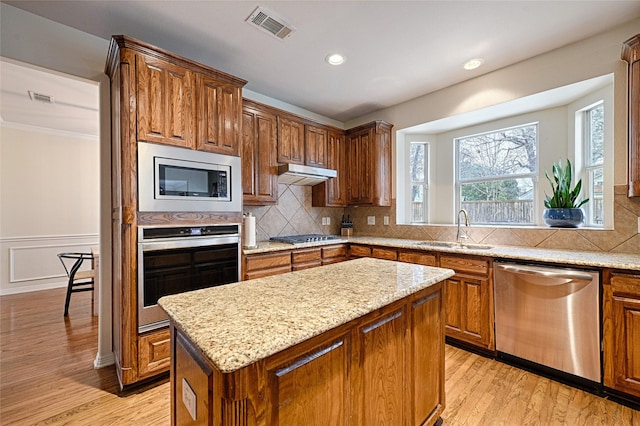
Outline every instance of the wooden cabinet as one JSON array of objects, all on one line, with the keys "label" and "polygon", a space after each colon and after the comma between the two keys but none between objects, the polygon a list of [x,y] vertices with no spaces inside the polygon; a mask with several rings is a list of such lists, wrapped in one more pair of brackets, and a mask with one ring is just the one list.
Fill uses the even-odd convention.
[{"label": "wooden cabinet", "polygon": [[613,272],[606,270],[603,277],[604,357],[604,385],[615,390],[640,397],[640,274]]},{"label": "wooden cabinet", "polygon": [[137,138],[141,141],[154,142],[190,148],[195,148],[195,76],[193,72],[164,60],[137,52],[135,60],[137,115],[136,114]]},{"label": "wooden cabinet", "polygon": [[138,344],[139,346],[139,362],[140,368],[139,375],[142,377],[148,377],[168,370],[170,363],[170,334],[168,328],[164,328],[157,331],[147,333],[139,336]]},{"label": "wooden cabinet", "polygon": [[197,121],[198,136],[195,149],[236,156],[240,156],[240,136],[242,101],[241,88],[204,75],[196,75],[196,82],[198,98]]},{"label": "wooden cabinet", "polygon": [[294,271],[317,267],[322,265],[322,250],[319,246],[314,248],[302,249],[296,250],[292,252],[292,268]]},{"label": "wooden cabinet", "polygon": [[291,255],[291,251],[277,251],[279,252],[245,255],[243,258],[243,280],[247,280],[269,276],[292,271]]},{"label": "wooden cabinet", "polygon": [[243,203],[249,205],[261,205],[276,204],[278,197],[277,169],[276,152],[276,138],[277,118],[270,110],[250,101],[245,100],[242,109],[242,171]]},{"label": "wooden cabinet", "polygon": [[[391,304],[233,372],[221,373],[173,322],[171,393],[172,424],[237,425],[263,424],[268,425],[432,425],[437,423],[445,407],[444,394],[444,341],[442,284],[438,283]],[[196,408],[191,415],[184,401],[193,401]]]},{"label": "wooden cabinet", "polygon": [[350,258],[369,257],[371,257],[372,251],[371,247],[370,246],[362,245],[351,244],[349,248],[350,256]]},{"label": "wooden cabinet", "polygon": [[348,248],[346,244],[338,244],[340,245],[322,246],[322,263],[323,265],[340,262],[348,260]]},{"label": "wooden cabinet", "polygon": [[371,257],[380,259],[393,260],[397,260],[397,249],[388,247],[378,247],[374,246],[371,250]]},{"label": "wooden cabinet", "polygon": [[342,207],[346,206],[346,201],[345,184],[346,180],[345,175],[346,171],[345,164],[345,159],[346,155],[345,148],[345,138],[343,132],[329,131],[327,145],[327,163],[326,167],[337,171],[337,177],[329,179],[329,180],[320,184],[313,186],[312,191],[312,207]]},{"label": "wooden cabinet", "polygon": [[292,116],[283,115],[278,115],[277,128],[278,126],[277,147],[277,162],[291,164],[304,164],[305,158],[305,127],[303,122]]},{"label": "wooden cabinet", "polygon": [[446,280],[444,288],[445,300],[445,328],[447,336],[474,346],[491,351],[495,351],[494,326],[493,287],[491,263],[491,259],[445,255],[440,255],[440,267],[453,269],[457,274]]},{"label": "wooden cabinet", "polygon": [[[139,212],[138,207],[138,184],[137,155],[138,141],[238,154],[238,143],[240,124],[241,89],[245,81],[126,36],[114,36],[110,43],[105,72],[110,77],[111,117],[111,192],[112,240],[113,350],[117,375],[121,386],[129,385],[166,371],[168,367],[167,329],[142,334],[138,332],[137,293],[138,248],[137,231],[140,225],[235,223],[241,222],[241,213],[197,212]],[[203,144],[195,143],[204,134]]]},{"label": "wooden cabinet", "polygon": [[628,197],[640,197],[640,34],[638,34],[623,43],[622,57],[628,64],[628,154],[629,158],[628,177],[629,182]]},{"label": "wooden cabinet", "polygon": [[328,133],[327,129],[311,125],[305,125],[305,165],[327,168],[327,155]]},{"label": "wooden cabinet", "polygon": [[346,132],[347,145],[346,150],[346,177],[347,205],[391,206],[391,133],[392,125],[381,121],[376,121],[371,123],[351,129]]},{"label": "wooden cabinet", "polygon": [[437,266],[437,259],[435,254],[428,253],[423,251],[413,250],[400,249],[398,252],[398,261],[410,263],[418,264],[426,266]]}]

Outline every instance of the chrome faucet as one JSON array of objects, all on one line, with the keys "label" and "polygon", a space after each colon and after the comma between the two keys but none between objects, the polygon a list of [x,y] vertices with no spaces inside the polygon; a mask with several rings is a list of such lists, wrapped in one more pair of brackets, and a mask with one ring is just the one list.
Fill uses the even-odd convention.
[{"label": "chrome faucet", "polygon": [[468,238],[468,236],[465,231],[464,235],[461,235],[460,222],[460,216],[461,212],[464,216],[465,220],[465,226],[469,228],[470,224],[468,213],[465,209],[461,209],[458,213],[457,218],[457,235],[456,240],[458,243],[462,243],[461,238]]}]

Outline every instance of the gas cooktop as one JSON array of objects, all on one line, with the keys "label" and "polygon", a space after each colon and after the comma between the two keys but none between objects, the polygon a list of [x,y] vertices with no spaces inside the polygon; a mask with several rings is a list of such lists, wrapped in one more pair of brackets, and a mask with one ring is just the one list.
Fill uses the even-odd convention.
[{"label": "gas cooktop", "polygon": [[301,235],[283,236],[275,237],[271,237],[269,241],[273,241],[292,244],[301,244],[311,242],[318,242],[334,240],[338,240],[341,239],[337,236],[332,235],[314,234],[305,234]]}]

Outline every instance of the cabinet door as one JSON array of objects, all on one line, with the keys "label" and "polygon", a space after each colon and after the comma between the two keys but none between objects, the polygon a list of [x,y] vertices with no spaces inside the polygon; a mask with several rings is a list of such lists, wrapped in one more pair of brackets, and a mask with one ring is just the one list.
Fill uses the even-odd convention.
[{"label": "cabinet door", "polygon": [[138,140],[161,143],[191,148],[195,148],[195,99],[194,92],[195,78],[193,72],[184,69],[162,60],[138,54],[136,56],[137,122]]},{"label": "cabinet door", "polygon": [[366,131],[348,136],[347,149],[347,204],[362,205],[371,204],[372,200],[371,193],[372,189],[371,168],[371,150],[370,152],[371,137],[370,132]]},{"label": "cabinet door", "polygon": [[278,195],[275,148],[276,144],[276,116],[268,112],[246,106],[248,107],[243,107],[242,120],[242,174],[243,200],[246,205],[264,205],[276,203]]},{"label": "cabinet door", "polygon": [[379,247],[372,247],[372,257],[380,259],[393,260],[397,260],[397,249],[393,248]]},{"label": "cabinet door", "polygon": [[170,367],[170,355],[171,349],[169,328],[164,329],[139,336],[139,373],[140,377],[150,376],[166,370]]},{"label": "cabinet door", "polygon": [[489,279],[457,275],[445,281],[445,303],[446,335],[485,349],[494,350],[492,327],[491,305],[490,300],[491,295]]},{"label": "cabinet door", "polygon": [[628,181],[629,179],[628,194],[629,197],[640,197],[640,34],[638,34],[623,43],[622,59],[628,62],[628,152],[629,160]]},{"label": "cabinet door", "polygon": [[327,145],[327,160],[326,168],[332,169],[337,171],[337,177],[329,179],[329,180],[320,184],[313,186],[312,193],[312,207],[342,207],[346,206],[346,192],[345,188],[346,176],[346,171],[345,162],[346,158],[345,143],[345,138],[343,133],[330,131],[328,134]]},{"label": "cabinet door", "polygon": [[436,266],[436,256],[433,254],[417,251],[399,250],[398,256],[398,260],[402,262],[412,263],[417,264],[428,266]]},{"label": "cabinet door", "polygon": [[197,149],[207,151],[238,156],[240,152],[240,121],[241,101],[240,88],[225,84],[208,77],[197,75],[198,99],[198,115],[197,120],[198,130]]},{"label": "cabinet door", "polygon": [[277,123],[278,127],[277,142],[277,163],[304,164],[305,157],[304,148],[304,124],[291,118],[279,116]]},{"label": "cabinet door", "polygon": [[349,373],[348,364],[349,343],[347,338],[339,338],[291,359],[276,361],[267,367],[267,401],[271,401],[266,408],[266,424],[275,425],[303,425],[316,426],[350,424],[348,420],[347,401]]},{"label": "cabinet door", "polygon": [[309,125],[305,127],[305,165],[327,168],[327,148],[328,130],[317,127]]},{"label": "cabinet door", "polygon": [[640,275],[611,274],[610,284],[605,282],[604,289],[604,377],[604,385],[640,397]]},{"label": "cabinet door", "polygon": [[405,396],[409,393],[405,391],[405,347],[404,340],[406,325],[406,316],[403,310],[391,311],[386,311],[380,317],[358,328],[357,333],[352,364],[353,375],[352,392],[354,412],[352,414],[354,420],[353,424],[366,425],[407,425],[406,417],[410,402]]}]

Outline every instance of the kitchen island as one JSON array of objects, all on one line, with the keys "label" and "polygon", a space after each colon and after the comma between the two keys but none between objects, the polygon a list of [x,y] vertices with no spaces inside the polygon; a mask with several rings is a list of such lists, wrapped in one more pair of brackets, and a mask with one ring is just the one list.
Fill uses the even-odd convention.
[{"label": "kitchen island", "polygon": [[444,334],[442,281],[454,275],[452,270],[368,258],[165,297],[158,302],[171,318],[171,354],[172,424],[243,425],[302,424],[306,425],[435,424],[444,409]]}]

